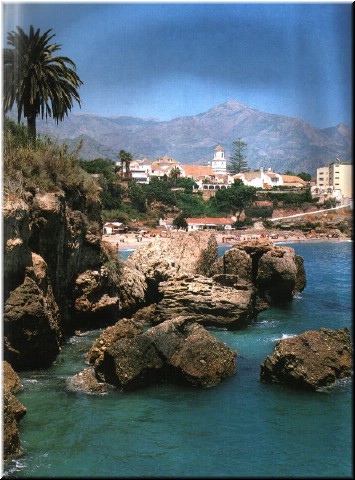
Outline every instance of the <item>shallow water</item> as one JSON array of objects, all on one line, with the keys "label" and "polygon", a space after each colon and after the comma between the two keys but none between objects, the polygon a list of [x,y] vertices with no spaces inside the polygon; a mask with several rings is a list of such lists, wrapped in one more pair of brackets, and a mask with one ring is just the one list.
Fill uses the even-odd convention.
[{"label": "shallow water", "polygon": [[85,337],[71,337],[51,369],[29,372],[21,376],[25,390],[17,397],[29,410],[20,424],[23,453],[21,457],[5,465],[5,476],[10,478],[31,477],[198,477],[348,477],[352,475],[352,383],[350,379],[339,382],[336,386],[321,392],[294,391],[281,386],[264,384],[259,381],[260,365],[273,350],[276,340],[311,329],[352,327],[352,243],[290,244],[304,259],[307,278],[307,288],[290,303],[280,308],[273,308],[259,315],[258,319],[244,330],[235,332],[219,329],[210,329],[218,338],[237,351],[237,375],[209,389],[165,385],[126,394],[112,389],[107,395],[91,396],[66,390],[66,379],[86,367],[83,356],[100,331],[89,332]]}]

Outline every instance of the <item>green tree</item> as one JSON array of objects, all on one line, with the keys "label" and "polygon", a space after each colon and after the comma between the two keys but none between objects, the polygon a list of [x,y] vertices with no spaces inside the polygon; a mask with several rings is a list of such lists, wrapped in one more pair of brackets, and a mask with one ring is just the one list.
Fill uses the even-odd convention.
[{"label": "green tree", "polygon": [[142,185],[134,181],[130,182],[129,183],[129,193],[132,205],[135,208],[140,212],[143,213],[147,211],[147,199],[146,194],[144,189],[145,185]]},{"label": "green tree", "polygon": [[132,155],[124,150],[120,150],[118,156],[121,162],[121,168],[122,176],[125,171],[125,177],[128,178],[129,176],[130,168],[130,164],[133,160],[133,159]]},{"label": "green tree", "polygon": [[188,227],[188,225],[186,219],[183,214],[179,214],[173,221],[173,225],[178,229],[187,229]]},{"label": "green tree", "polygon": [[170,170],[169,177],[173,183],[176,183],[178,179],[179,178],[181,173],[178,167],[175,166]]},{"label": "green tree", "polygon": [[300,172],[297,176],[307,182],[311,181],[311,174],[304,172]]},{"label": "green tree", "polygon": [[122,199],[124,192],[122,186],[116,183],[111,182],[104,177],[99,179],[99,183],[101,190],[100,196],[103,209],[108,210],[112,210],[120,208],[122,204]]},{"label": "green tree", "polygon": [[236,174],[247,170],[247,162],[243,153],[247,146],[247,143],[238,138],[233,144],[234,149],[230,158],[230,164],[228,165],[228,169],[231,174]]},{"label": "green tree", "polygon": [[192,194],[194,188],[197,188],[197,185],[195,181],[190,178],[182,177],[183,178],[178,178],[176,182],[176,186],[184,188],[184,192],[187,193]]},{"label": "green tree", "polygon": [[230,188],[217,191],[215,197],[216,202],[223,211],[232,214],[237,214],[238,221],[243,210],[251,205],[255,201],[257,188],[244,185],[240,180],[237,180]]},{"label": "green tree", "polygon": [[102,174],[109,179],[113,179],[114,163],[112,159],[97,158],[93,160],[80,160],[80,166],[87,172],[91,174]]},{"label": "green tree", "polygon": [[73,98],[81,106],[81,101],[77,89],[83,83],[75,71],[76,67],[75,63],[67,57],[52,55],[60,49],[61,45],[56,43],[49,43],[55,35],[50,35],[51,29],[40,35],[40,28],[35,31],[32,24],[28,35],[17,25],[17,31],[9,32],[7,36],[7,44],[13,47],[4,49],[4,107],[5,113],[11,110],[16,102],[17,106],[17,115],[19,124],[22,114],[27,120],[27,126],[29,134],[34,143],[36,136],[36,119],[38,115],[54,118],[57,122],[62,121],[64,117],[73,108]]},{"label": "green tree", "polygon": [[171,185],[168,180],[164,181],[164,179],[161,180],[155,177],[153,177],[148,185],[143,185],[146,193],[148,203],[150,204],[155,201],[161,202],[170,205],[176,205],[176,198],[174,194],[171,190]]}]

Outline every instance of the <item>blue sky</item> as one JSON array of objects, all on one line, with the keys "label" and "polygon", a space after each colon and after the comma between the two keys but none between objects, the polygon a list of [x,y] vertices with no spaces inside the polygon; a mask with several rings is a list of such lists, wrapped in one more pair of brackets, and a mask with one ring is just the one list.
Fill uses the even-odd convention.
[{"label": "blue sky", "polygon": [[166,120],[185,115],[195,115],[232,99],[262,111],[301,118],[315,127],[323,128],[343,123],[352,126],[352,3],[128,3],[10,3],[2,2],[3,23],[2,42],[6,47],[6,33],[19,25],[27,31],[31,23],[43,33],[51,27],[56,35],[53,41],[63,44],[60,55],[66,55],[76,63],[77,72],[84,83],[79,92],[82,99],[82,108],[73,110],[108,116],[128,115]]}]

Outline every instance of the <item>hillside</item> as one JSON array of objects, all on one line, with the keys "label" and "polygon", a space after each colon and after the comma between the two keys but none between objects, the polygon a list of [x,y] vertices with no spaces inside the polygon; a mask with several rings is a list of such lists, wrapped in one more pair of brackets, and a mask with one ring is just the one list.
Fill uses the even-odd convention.
[{"label": "hillside", "polygon": [[170,121],[162,121],[123,116],[119,117],[103,117],[87,113],[71,114],[58,125],[51,121],[38,121],[38,132],[54,135],[60,141],[66,140],[70,145],[77,145],[83,138],[83,147],[80,154],[81,158],[90,159],[102,157],[117,159],[117,153],[122,149],[129,151],[136,158],[148,157],[152,159],[167,155],[185,164],[206,164],[212,159],[214,148],[220,143],[226,150],[226,158],[230,156],[233,141],[241,137],[247,144],[246,157],[250,168],[266,167],[282,173],[287,170],[306,171],[314,175],[318,167],[325,165],[339,157],[346,162],[351,162],[352,133],[349,127],[342,124],[324,129],[314,128],[301,119],[262,112],[233,100],[229,100],[221,105],[212,108],[206,112],[193,116],[178,117]]}]

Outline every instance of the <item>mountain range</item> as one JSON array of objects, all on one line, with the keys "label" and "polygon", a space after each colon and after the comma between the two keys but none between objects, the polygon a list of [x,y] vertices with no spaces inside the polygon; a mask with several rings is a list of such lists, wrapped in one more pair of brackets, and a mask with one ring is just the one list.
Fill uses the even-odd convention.
[{"label": "mountain range", "polygon": [[71,148],[84,141],[78,156],[84,159],[105,158],[116,160],[118,152],[122,149],[131,153],[134,158],[141,159],[145,157],[153,159],[167,155],[182,163],[200,165],[206,165],[212,160],[215,147],[222,144],[227,160],[231,155],[234,141],[240,138],[248,145],[244,152],[249,168],[255,169],[261,167],[268,168],[281,173],[290,170],[297,172],[304,171],[316,175],[316,169],[336,160],[337,157],[347,163],[352,161],[352,130],[344,124],[322,129],[315,128],[298,118],[266,113],[242,104],[235,100],[230,100],[203,113],[193,116],[183,116],[167,121],[124,116],[112,117],[105,117],[87,113],[70,114],[58,125],[51,120],[45,121],[38,119],[37,128],[38,132],[53,136],[60,142],[65,141]]}]

